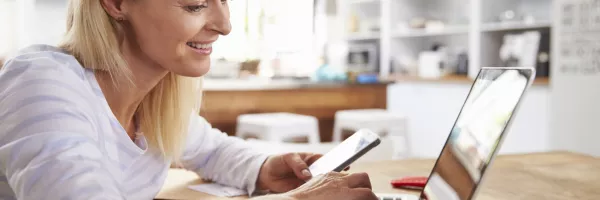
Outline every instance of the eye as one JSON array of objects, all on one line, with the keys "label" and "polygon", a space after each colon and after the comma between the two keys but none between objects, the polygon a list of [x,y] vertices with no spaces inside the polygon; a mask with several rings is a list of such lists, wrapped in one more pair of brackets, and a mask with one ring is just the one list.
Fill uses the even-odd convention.
[{"label": "eye", "polygon": [[203,3],[200,5],[194,5],[188,6],[184,6],[184,9],[189,12],[198,12],[202,10],[203,9],[208,7],[207,3]]},{"label": "eye", "polygon": [[228,0],[221,0],[222,5],[223,4],[227,4]]}]

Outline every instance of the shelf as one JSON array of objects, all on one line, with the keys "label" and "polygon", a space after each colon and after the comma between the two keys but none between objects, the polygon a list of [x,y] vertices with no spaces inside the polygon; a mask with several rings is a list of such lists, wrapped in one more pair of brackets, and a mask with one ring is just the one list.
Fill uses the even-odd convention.
[{"label": "shelf", "polygon": [[397,32],[393,34],[394,39],[395,38],[404,38],[421,37],[436,36],[455,35],[468,34],[469,31],[467,26],[451,26],[445,28],[441,30],[434,31],[418,30],[412,30],[404,32]]},{"label": "shelf", "polygon": [[380,34],[375,32],[373,33],[352,33],[347,36],[347,40],[350,41],[370,40],[372,40],[380,39]]},{"label": "shelf", "polygon": [[[395,57],[400,56],[408,56],[416,58],[421,51],[428,49],[437,44],[443,44],[455,50],[463,49],[468,50],[469,63],[471,67],[466,70],[472,75],[479,67],[500,62],[498,56],[503,40],[503,35],[510,33],[518,33],[528,31],[541,31],[544,41],[552,29],[557,17],[553,11],[553,1],[545,0],[512,0],[508,1],[476,0],[474,4],[465,5],[463,0],[434,1],[404,0],[337,0],[340,11],[340,18],[331,24],[343,23],[348,24],[355,22],[353,16],[360,16],[361,28],[365,32],[351,33],[344,33],[339,36],[329,36],[334,39],[342,37],[349,44],[372,42],[378,43],[378,55],[379,74],[383,76],[389,76]],[[434,80],[405,77],[399,81],[407,80],[412,82],[463,83],[471,84],[472,80],[462,80],[443,78],[439,80]],[[508,10],[514,11],[513,22],[500,22],[503,14],[505,20],[510,18]],[[547,78],[540,81],[536,80],[535,85],[548,85]],[[380,32],[371,33],[370,30],[379,31],[368,26],[378,25]],[[416,18],[426,20],[425,25]],[[442,21],[436,23],[428,20]]]},{"label": "shelf", "polygon": [[482,25],[482,31],[485,32],[505,31],[520,30],[538,29],[543,28],[550,28],[553,24],[549,21],[539,21],[541,22],[527,23],[522,22],[506,23],[495,22],[493,23],[487,23]]}]

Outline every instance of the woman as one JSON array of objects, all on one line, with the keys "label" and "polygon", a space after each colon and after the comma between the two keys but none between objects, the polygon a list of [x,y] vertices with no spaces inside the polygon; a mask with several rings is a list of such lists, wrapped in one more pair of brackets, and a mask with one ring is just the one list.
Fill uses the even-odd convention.
[{"label": "woman", "polygon": [[208,123],[197,115],[199,98],[197,78],[209,71],[211,44],[221,35],[227,35],[230,31],[228,1],[212,0],[70,0],[66,38],[59,47],[35,46],[23,50],[7,62],[0,73],[0,167],[4,175],[0,181],[7,183],[0,186],[0,199],[152,199],[162,186],[171,163],[176,162],[187,169],[198,172],[203,178],[244,189],[253,194],[269,191],[277,194],[258,197],[257,199],[376,199],[370,189],[368,175],[332,173],[312,179],[307,168],[319,155],[305,154],[288,154],[269,157],[251,150],[243,141],[230,137],[210,127]]}]

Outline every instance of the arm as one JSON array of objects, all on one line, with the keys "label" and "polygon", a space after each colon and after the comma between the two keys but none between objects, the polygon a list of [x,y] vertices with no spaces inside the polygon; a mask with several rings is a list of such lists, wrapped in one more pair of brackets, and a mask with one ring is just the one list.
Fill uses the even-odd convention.
[{"label": "arm", "polygon": [[253,150],[241,139],[234,137],[230,137],[218,130],[212,128],[206,120],[196,114],[193,114],[190,124],[187,146],[181,160],[183,165],[186,169],[194,171],[200,174],[204,178],[223,184],[245,189],[251,194],[256,190],[256,183],[260,169],[267,157],[268,156]]},{"label": "arm", "polygon": [[[82,107],[85,103],[77,86],[81,84],[80,78],[66,66],[60,64],[50,59],[39,59],[15,60],[8,63],[0,72],[0,131],[0,168],[16,198],[21,200],[38,199],[124,199],[119,187],[119,183],[106,169],[103,162],[106,158],[94,138],[95,131],[87,113]],[[10,191],[3,191],[0,197],[11,196]]]}]

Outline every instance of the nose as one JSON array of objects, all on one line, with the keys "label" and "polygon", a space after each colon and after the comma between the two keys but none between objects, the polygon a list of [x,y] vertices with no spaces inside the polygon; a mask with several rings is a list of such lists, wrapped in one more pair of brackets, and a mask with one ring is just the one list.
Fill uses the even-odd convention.
[{"label": "nose", "polygon": [[214,6],[210,6],[208,10],[207,22],[206,25],[209,30],[217,32],[222,35],[228,35],[231,31],[231,25],[229,17],[229,9],[227,4],[223,4],[220,0],[214,0],[212,1]]}]

